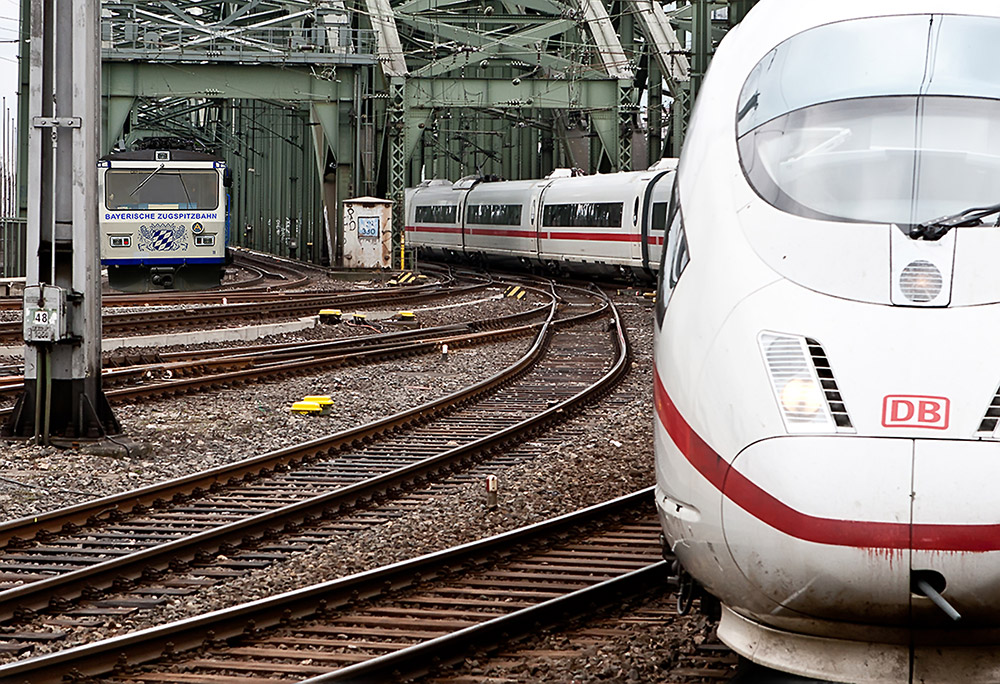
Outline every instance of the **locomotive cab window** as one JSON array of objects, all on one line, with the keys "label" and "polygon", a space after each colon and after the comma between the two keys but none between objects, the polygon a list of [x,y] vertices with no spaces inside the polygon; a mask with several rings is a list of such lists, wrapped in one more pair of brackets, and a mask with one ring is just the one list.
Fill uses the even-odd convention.
[{"label": "locomotive cab window", "polygon": [[219,173],[215,170],[166,169],[161,167],[150,169],[109,169],[105,176],[105,198],[107,209],[114,211],[156,209],[193,210],[216,210],[219,206]]},{"label": "locomotive cab window", "polygon": [[662,325],[667,305],[680,278],[689,261],[683,218],[680,205],[678,184],[675,178],[669,205],[662,203],[667,231],[659,271],[655,314],[658,325]]},{"label": "locomotive cab window", "polygon": [[1000,39],[1000,19],[957,15],[921,14],[842,21],[805,31],[779,45],[755,66],[742,90],[736,113],[736,132],[741,163],[747,180],[761,198],[782,211],[805,217],[835,221],[891,223],[909,226],[974,207],[1000,202],[1000,85],[992,54]]}]

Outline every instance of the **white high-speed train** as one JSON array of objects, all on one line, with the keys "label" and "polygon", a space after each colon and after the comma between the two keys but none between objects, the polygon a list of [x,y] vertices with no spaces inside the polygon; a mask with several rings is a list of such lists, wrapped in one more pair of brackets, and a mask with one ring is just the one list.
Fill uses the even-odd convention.
[{"label": "white high-speed train", "polygon": [[441,258],[462,258],[502,267],[518,265],[572,273],[651,278],[660,262],[669,194],[678,162],[674,159],[664,159],[646,171],[575,177],[563,169],[542,180],[488,182],[472,176],[453,183],[446,180],[429,180],[406,192],[406,244],[417,247],[418,253]]},{"label": "white high-speed train", "polygon": [[762,0],[721,43],[698,99],[677,176],[658,301],[655,370],[657,504],[667,542],[686,573],[723,604],[719,635],[735,651],[759,663],[804,676],[844,682],[1000,682],[1000,356],[994,347],[1000,334],[1000,72],[993,56],[1000,42],[1000,3],[984,0],[842,0],[835,2]]}]

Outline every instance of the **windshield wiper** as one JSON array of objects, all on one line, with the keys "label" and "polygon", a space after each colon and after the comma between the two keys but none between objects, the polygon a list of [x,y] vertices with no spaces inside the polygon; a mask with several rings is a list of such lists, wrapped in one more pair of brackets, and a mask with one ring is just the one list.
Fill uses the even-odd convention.
[{"label": "windshield wiper", "polygon": [[161,163],[161,164],[142,180],[130,194],[129,197],[133,196],[155,175],[164,168],[165,164]]},{"label": "windshield wiper", "polygon": [[[937,218],[911,227],[909,231],[909,237],[913,239],[922,239],[930,241],[937,241],[953,228],[977,226],[982,225],[982,219],[990,215],[1000,213],[1000,203],[988,206],[970,208],[958,213]],[[1000,218],[996,224],[1000,226]]]}]

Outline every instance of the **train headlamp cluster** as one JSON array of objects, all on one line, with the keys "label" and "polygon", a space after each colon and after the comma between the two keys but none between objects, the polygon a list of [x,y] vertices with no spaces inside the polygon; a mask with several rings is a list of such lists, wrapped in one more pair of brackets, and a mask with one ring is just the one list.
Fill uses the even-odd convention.
[{"label": "train headlamp cluster", "polygon": [[835,432],[837,428],[826,400],[823,387],[811,359],[806,339],[800,336],[769,332],[760,332],[758,341],[775,397],[787,431],[798,434]]}]

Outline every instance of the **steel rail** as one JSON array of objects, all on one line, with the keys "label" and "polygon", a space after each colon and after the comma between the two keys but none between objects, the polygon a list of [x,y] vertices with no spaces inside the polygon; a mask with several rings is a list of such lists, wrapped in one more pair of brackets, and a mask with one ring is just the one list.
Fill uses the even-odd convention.
[{"label": "steel rail", "polygon": [[[134,313],[114,313],[102,315],[102,329],[104,335],[114,335],[140,328],[151,329],[182,325],[187,326],[213,324],[227,320],[255,321],[266,318],[314,315],[323,308],[335,308],[350,305],[380,306],[390,303],[407,302],[435,297],[453,296],[486,288],[485,284],[479,283],[445,290],[425,286],[370,292],[328,295],[321,294],[301,299],[284,299],[276,301],[179,308],[159,309]],[[7,343],[19,340],[23,333],[21,321],[0,322],[0,342]]]},{"label": "steel rail", "polygon": [[[134,633],[0,667],[0,680],[14,684],[25,681],[35,684],[60,683],[64,678],[105,675],[124,665],[133,666],[153,661],[165,656],[172,658],[185,651],[258,634],[264,629],[329,612],[365,599],[412,587],[421,582],[451,575],[458,566],[488,563],[490,554],[511,555],[511,550],[538,543],[541,537],[550,537],[605,520],[610,516],[653,503],[651,487],[619,498],[502,534],[340,579]],[[550,620],[570,606],[546,606],[542,619]],[[641,577],[643,581],[658,576],[662,563],[653,563]],[[482,635],[502,634],[503,628],[492,625],[481,627]],[[511,625],[523,630],[526,618],[524,614],[512,619]],[[567,601],[577,606],[589,596],[577,596]],[[458,644],[476,634],[453,636]],[[370,680],[363,677],[346,681],[393,681],[384,679]]]},{"label": "steel rail", "polygon": [[600,583],[470,627],[326,674],[302,680],[299,684],[380,684],[408,679],[428,674],[439,668],[459,662],[470,652],[515,640],[586,615],[591,615],[600,609],[667,584],[669,570],[667,561],[660,560],[642,568]]},{"label": "steel rail", "polygon": [[[0,547],[33,538],[40,532],[56,533],[69,522],[75,525],[85,524],[90,517],[102,515],[107,516],[110,511],[126,512],[137,506],[148,507],[160,500],[198,488],[208,490],[213,484],[217,487],[226,482],[236,482],[249,474],[253,476],[265,469],[269,471],[299,463],[313,455],[339,449],[353,442],[360,442],[420,420],[425,420],[446,408],[483,394],[510,380],[512,375],[527,368],[543,352],[543,333],[540,332],[534,344],[523,357],[509,368],[469,387],[387,418],[298,445],[270,452],[266,454],[136,490],[112,495],[59,510],[0,523]],[[553,315],[557,304],[553,302],[551,308]]]},{"label": "steel rail", "polygon": [[[525,333],[538,325],[503,326],[544,313],[545,306],[497,318],[383,334],[354,336],[349,338],[307,343],[280,344],[158,354],[163,361],[159,363],[146,363],[105,369],[102,374],[103,385],[108,388],[167,373],[179,377],[169,382],[129,387],[124,389],[108,389],[105,393],[109,399],[122,399],[196,390],[201,384],[210,387],[230,379],[239,382],[276,375],[367,362],[371,362],[435,351],[440,344],[447,344],[453,348],[491,341],[490,336],[496,339]],[[0,377],[0,396],[18,394],[24,390],[23,377]],[[0,417],[9,415],[13,408],[0,409]],[[210,368],[222,373],[213,376],[204,372]],[[299,366],[288,362],[307,358]]]},{"label": "steel rail", "polygon": [[[261,268],[247,264],[239,264],[244,267],[258,272],[258,277],[203,291],[191,292],[180,292],[168,290],[140,293],[115,293],[102,295],[102,305],[107,308],[144,306],[180,306],[202,304],[223,304],[285,299],[305,299],[322,294],[333,296],[385,290],[384,288],[355,290],[287,292],[288,290],[310,284],[308,278],[299,278],[276,285],[255,285],[265,279]],[[439,280],[399,289],[410,289],[419,288],[438,289],[452,287],[456,279],[450,270],[430,267],[425,270],[438,274]],[[0,297],[0,310],[17,310],[22,308],[23,296]],[[490,284],[492,277],[466,271],[465,277]],[[274,258],[260,260],[268,266],[274,267]],[[334,271],[319,269],[323,275],[336,275]],[[290,267],[285,270],[294,273]]]},{"label": "steel rail", "polygon": [[[535,416],[492,435],[383,475],[246,519],[226,524],[191,537],[167,543],[41,581],[0,592],[0,621],[46,609],[51,604],[57,606],[110,585],[122,576],[135,577],[156,577],[170,567],[204,558],[207,550],[216,554],[226,545],[253,545],[266,536],[283,527],[293,527],[335,514],[342,508],[368,502],[471,462],[482,452],[492,449],[569,415],[571,409],[608,391],[627,369],[628,357],[624,347],[624,335],[616,311],[612,308],[619,333],[615,340],[618,350],[616,363],[594,386]],[[543,328],[529,356],[534,358],[545,345],[548,338]],[[31,524],[59,525],[60,520],[54,518]],[[10,526],[0,526],[8,537],[19,530]],[[151,495],[147,493],[141,497],[147,506]],[[359,437],[356,431],[349,431],[354,441]],[[577,319],[596,315],[591,313],[578,315]]]}]

